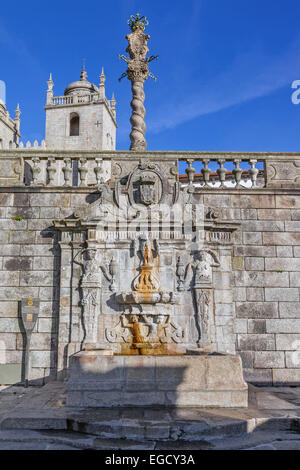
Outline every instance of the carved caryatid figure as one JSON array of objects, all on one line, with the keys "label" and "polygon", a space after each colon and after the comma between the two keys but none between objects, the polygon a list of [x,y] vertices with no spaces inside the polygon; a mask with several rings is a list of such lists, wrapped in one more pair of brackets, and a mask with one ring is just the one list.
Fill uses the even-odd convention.
[{"label": "carved caryatid figure", "polygon": [[195,289],[196,301],[197,308],[196,313],[196,322],[199,333],[198,343],[202,342],[206,344],[211,342],[210,325],[211,298],[211,293],[209,289]]},{"label": "carved caryatid figure", "polygon": [[[106,266],[106,262],[100,262],[98,249],[94,248],[88,248],[80,251],[77,254],[74,258],[74,263],[81,265],[83,272],[81,280],[81,286],[85,285],[94,284],[101,289],[101,270],[104,275],[108,281],[112,282],[112,276]],[[81,258],[79,262],[76,258],[79,254]],[[85,254],[85,259],[83,258]],[[114,260],[114,258],[111,259]]]},{"label": "carved caryatid figure", "polygon": [[191,288],[194,293],[195,305],[195,321],[198,334],[197,344],[203,346],[207,346],[214,342],[211,336],[211,324],[213,320],[213,304],[212,297],[213,275],[212,267],[220,267],[220,262],[216,253],[212,250],[208,248],[197,251],[195,254],[194,262],[189,263],[186,268],[180,256],[177,259],[177,268],[176,273],[178,280],[178,285],[177,289],[180,291]]},{"label": "carved caryatid figure", "polygon": [[82,252],[82,253],[86,252],[86,261],[82,263],[81,263],[83,267],[83,273],[81,281],[81,285],[83,285],[87,283],[96,283],[100,288],[101,284],[101,279],[99,262],[97,258],[97,253],[96,249],[87,249]]},{"label": "carved caryatid figure", "polygon": [[211,250],[200,250],[197,255],[195,262],[193,266],[194,270],[194,290],[196,305],[196,324],[198,331],[198,339],[197,343],[207,346],[212,342],[211,333],[211,324],[213,316],[212,293],[212,267],[220,266],[219,260],[216,254]]},{"label": "carved caryatid figure", "polygon": [[194,283],[194,287],[197,287],[200,283],[200,285],[204,283],[211,283],[212,281],[212,258],[210,254],[204,251],[200,251],[199,256],[194,265],[195,278]]},{"label": "carved caryatid figure", "polygon": [[209,249],[204,249],[197,252],[195,261],[192,265],[194,270],[194,287],[200,286],[204,284],[212,284],[212,267],[220,267],[220,262],[215,252]]},{"label": "carved caryatid figure", "polygon": [[[81,303],[83,311],[83,326],[85,331],[85,335],[83,343],[85,345],[97,343],[97,318],[99,313],[100,297],[100,290],[102,285],[101,272],[104,274],[107,279],[111,282],[113,281],[112,277],[109,273],[105,265],[99,261],[96,249],[90,248],[79,251],[74,259],[74,263],[81,265],[83,272],[80,283],[80,285],[82,292]],[[79,254],[81,255],[81,262],[76,259]]]}]

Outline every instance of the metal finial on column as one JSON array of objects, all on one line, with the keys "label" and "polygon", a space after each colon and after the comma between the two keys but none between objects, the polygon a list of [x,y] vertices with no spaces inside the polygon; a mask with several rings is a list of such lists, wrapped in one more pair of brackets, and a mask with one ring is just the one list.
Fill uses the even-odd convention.
[{"label": "metal finial on column", "polygon": [[130,138],[131,142],[130,150],[141,151],[146,151],[147,146],[145,138],[146,125],[144,120],[145,116],[145,111],[144,102],[145,96],[143,88],[144,83],[148,76],[157,80],[148,70],[148,63],[157,58],[159,56],[151,56],[146,59],[146,55],[149,50],[146,44],[151,36],[144,34],[144,30],[148,23],[146,17],[140,16],[138,12],[134,17],[132,14],[128,22],[132,33],[127,35],[128,45],[126,50],[129,54],[129,58],[123,55],[118,56],[126,62],[128,67],[126,72],[122,74],[119,80],[126,76],[131,81],[132,95],[133,95],[131,103],[132,113],[130,120],[131,128]]}]

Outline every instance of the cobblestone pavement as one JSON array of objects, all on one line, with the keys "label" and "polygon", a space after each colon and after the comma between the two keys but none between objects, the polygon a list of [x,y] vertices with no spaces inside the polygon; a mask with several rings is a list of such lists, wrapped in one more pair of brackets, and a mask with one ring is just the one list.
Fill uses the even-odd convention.
[{"label": "cobblestone pavement", "polygon": [[25,388],[21,386],[0,387],[0,450],[59,450],[102,449],[106,450],[135,449],[153,450],[240,449],[267,450],[300,450],[300,387],[258,387],[249,386],[249,407],[245,409],[183,408],[158,409],[140,408],[69,410],[65,406],[65,384],[61,382],[52,382],[42,387],[31,387]]}]

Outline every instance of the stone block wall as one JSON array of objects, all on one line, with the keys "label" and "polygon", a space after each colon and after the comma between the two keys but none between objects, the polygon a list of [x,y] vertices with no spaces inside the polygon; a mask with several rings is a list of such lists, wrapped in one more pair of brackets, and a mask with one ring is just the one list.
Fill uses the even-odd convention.
[{"label": "stone block wall", "polygon": [[[82,104],[63,106],[46,106],[46,124],[45,139],[47,149],[53,149],[68,150],[72,149],[85,150],[114,150],[116,146],[116,124],[107,106],[104,101],[97,104]],[[72,113],[78,114],[80,120],[78,136],[70,136],[70,117]],[[99,126],[94,124],[99,123]]]},{"label": "stone block wall", "polygon": [[241,355],[246,380],[262,384],[299,384],[300,380],[300,343],[300,304],[299,300],[300,272],[300,235],[299,231],[300,207],[300,199],[297,192],[292,193],[283,190],[269,191],[250,193],[204,195],[203,204],[213,204],[220,209],[220,217],[233,219],[241,223],[240,229],[237,233],[233,252],[233,293],[235,305],[235,327],[237,352]]},{"label": "stone block wall", "polygon": [[3,364],[21,364],[24,359],[24,353],[25,339],[22,325],[19,316],[19,301],[23,298],[40,298],[40,310],[38,320],[33,331],[31,341],[31,373],[30,378],[40,384],[45,377],[49,378],[56,376],[59,299],[57,289],[59,284],[57,264],[59,259],[54,240],[53,219],[70,215],[73,211],[71,207],[72,195],[61,191],[41,193],[26,189],[22,191],[4,190],[0,192],[0,338],[0,376],[2,367],[7,375],[7,368],[3,368]]}]

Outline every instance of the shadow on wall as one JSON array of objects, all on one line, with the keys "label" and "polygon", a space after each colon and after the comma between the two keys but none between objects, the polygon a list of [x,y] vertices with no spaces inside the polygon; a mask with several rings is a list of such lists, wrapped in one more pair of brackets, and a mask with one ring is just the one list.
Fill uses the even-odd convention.
[{"label": "shadow on wall", "polygon": [[[195,382],[188,384],[185,376],[186,366],[175,366],[155,367],[155,360],[153,356],[126,357],[122,356],[102,356],[102,360],[92,355],[83,359],[74,361],[72,365],[71,377],[68,383],[67,405],[74,407],[122,407],[157,406],[161,405],[172,406],[177,403],[182,391],[193,390]],[[176,356],[174,360],[176,364]]]}]

